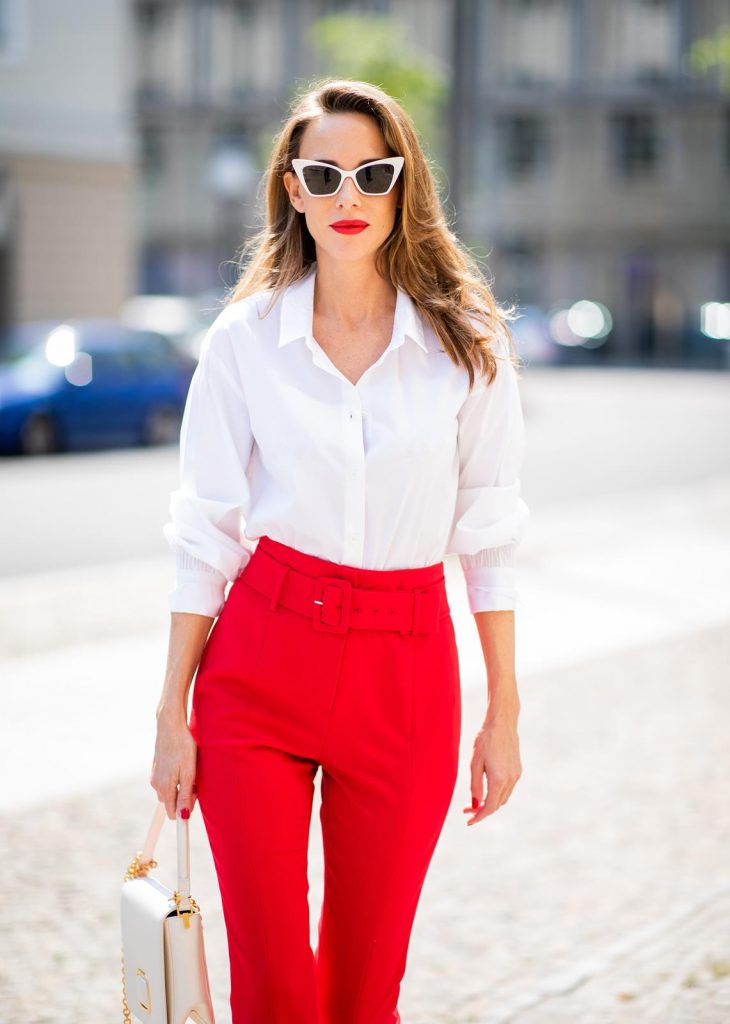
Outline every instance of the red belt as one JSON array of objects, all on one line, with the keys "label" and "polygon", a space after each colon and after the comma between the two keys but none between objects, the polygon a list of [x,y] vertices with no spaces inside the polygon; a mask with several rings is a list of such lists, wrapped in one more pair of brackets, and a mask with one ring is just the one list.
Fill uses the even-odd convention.
[{"label": "red belt", "polygon": [[343,633],[349,628],[396,630],[406,634],[438,631],[440,619],[450,613],[444,597],[444,579],[426,588],[388,590],[356,587],[348,578],[333,576],[309,576],[275,559],[258,546],[239,578],[269,599],[272,610],[276,610],[278,604],[311,618],[313,627],[321,631]]}]

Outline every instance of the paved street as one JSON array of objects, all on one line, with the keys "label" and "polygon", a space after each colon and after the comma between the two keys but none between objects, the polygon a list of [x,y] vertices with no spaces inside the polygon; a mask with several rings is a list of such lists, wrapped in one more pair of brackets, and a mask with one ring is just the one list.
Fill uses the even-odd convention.
[{"label": "paved street", "polygon": [[[641,446],[659,443],[656,422],[668,422],[682,392],[674,378],[663,397],[653,389],[648,438],[614,451],[594,421],[585,432],[604,446],[604,466],[650,466],[643,476],[633,468],[612,491],[592,464],[589,487],[549,491],[549,459],[575,442],[587,408],[585,397],[567,404],[561,431],[555,423],[555,374],[525,386],[526,412],[533,424],[530,456],[535,493],[530,534],[521,551],[517,633],[523,775],[508,804],[476,827],[465,826],[470,748],[484,711],[486,683],[475,628],[467,609],[458,564],[449,559],[447,570],[462,667],[463,717],[460,779],[418,910],[400,1004],[404,1024],[726,1024],[730,1019],[730,809],[727,780],[730,776],[730,476],[719,379],[710,385],[706,419],[693,389],[692,415],[670,430],[679,467],[674,482]],[[128,550],[115,559],[90,558],[75,567],[49,562],[20,573],[8,564],[0,586],[0,668],[6,700],[0,727],[6,784],[0,791],[0,851],[8,878],[0,925],[0,1017],[16,1024],[94,1024],[121,1019],[118,894],[126,865],[143,840],[155,802],[147,780],[167,638],[166,590],[172,583],[172,566],[163,551],[129,561]],[[199,813],[191,818],[193,892],[202,909],[218,1024],[229,1022],[225,936],[216,881]],[[311,927],[315,942],[322,869],[317,790],[310,841]],[[642,396],[635,382],[621,398],[620,444],[628,445],[627,422],[639,424]],[[174,828],[167,824],[157,850],[161,878],[174,881]],[[607,416],[612,404],[596,375],[593,406]],[[11,466],[19,487],[31,489],[31,474]],[[703,444],[714,431],[717,456],[713,462]],[[109,538],[119,535],[119,523],[106,523]]]}]

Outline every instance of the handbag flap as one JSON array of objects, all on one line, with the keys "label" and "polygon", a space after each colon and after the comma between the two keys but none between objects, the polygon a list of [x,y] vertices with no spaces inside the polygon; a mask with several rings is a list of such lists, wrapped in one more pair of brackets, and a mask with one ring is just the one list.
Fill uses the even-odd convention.
[{"label": "handbag flap", "polygon": [[163,924],[167,946],[166,969],[167,992],[171,994],[170,1024],[184,1024],[191,1016],[199,1024],[215,1024],[215,1020],[206,963],[202,918],[200,912],[171,915]]},{"label": "handbag flap", "polygon": [[121,891],[122,950],[124,959],[125,993],[130,1011],[137,1020],[152,1024],[167,1024],[164,942],[164,921],[175,908],[172,892],[153,876],[145,875],[124,881]]}]

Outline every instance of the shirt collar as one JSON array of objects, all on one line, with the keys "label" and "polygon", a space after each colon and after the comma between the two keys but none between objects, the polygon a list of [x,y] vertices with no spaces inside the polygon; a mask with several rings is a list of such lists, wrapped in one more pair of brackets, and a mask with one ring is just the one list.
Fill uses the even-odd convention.
[{"label": "shirt collar", "polygon": [[[312,336],[314,283],[316,275],[316,261],[310,268],[307,274],[287,287],[282,297],[278,347],[282,347],[291,341]],[[422,322],[415,304],[407,292],[398,286],[393,331],[392,346],[397,346],[402,338],[409,337],[425,351],[429,351]]]}]

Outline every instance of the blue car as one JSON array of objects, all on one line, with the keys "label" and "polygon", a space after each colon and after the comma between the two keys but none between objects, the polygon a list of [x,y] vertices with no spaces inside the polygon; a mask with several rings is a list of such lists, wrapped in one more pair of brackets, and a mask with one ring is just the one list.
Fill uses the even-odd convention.
[{"label": "blue car", "polygon": [[7,454],[34,454],[113,447],[172,443],[178,440],[181,419],[190,381],[196,365],[195,359],[179,351],[167,337],[159,333],[129,327],[112,320],[71,320],[62,322],[40,322],[18,325],[0,336],[0,452]]}]

